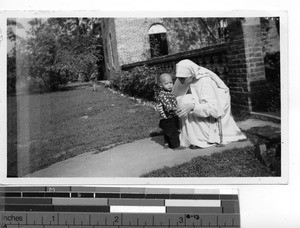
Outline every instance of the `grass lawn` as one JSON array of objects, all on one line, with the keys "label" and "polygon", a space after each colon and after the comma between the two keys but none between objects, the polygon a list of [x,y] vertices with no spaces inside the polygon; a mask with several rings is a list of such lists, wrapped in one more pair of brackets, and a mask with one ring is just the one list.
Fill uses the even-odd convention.
[{"label": "grass lawn", "polygon": [[153,171],[142,176],[143,177],[263,177],[274,176],[269,168],[260,163],[260,161],[255,157],[254,152],[254,147],[245,147],[247,148],[227,150],[221,153],[217,153],[210,156],[197,157],[186,163],[172,167],[167,167]]},{"label": "grass lawn", "polygon": [[54,163],[94,149],[98,149],[103,150],[103,147],[115,144],[127,142],[148,137],[150,130],[157,127],[159,120],[158,114],[151,108],[146,106],[142,106],[131,100],[107,89],[101,86],[97,92],[93,92],[91,86],[76,87],[72,90],[41,94],[11,96],[7,97],[8,127],[8,176],[17,176],[17,160],[21,164],[23,168],[19,168],[19,174],[26,175],[26,174],[46,167]]}]

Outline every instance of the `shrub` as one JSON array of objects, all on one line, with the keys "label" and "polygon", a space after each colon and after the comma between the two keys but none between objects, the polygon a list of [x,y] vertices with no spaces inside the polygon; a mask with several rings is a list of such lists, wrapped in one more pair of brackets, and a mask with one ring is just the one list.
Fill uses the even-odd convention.
[{"label": "shrub", "polygon": [[15,94],[16,92],[16,77],[14,77],[8,74],[7,79],[7,94]]},{"label": "shrub", "polygon": [[265,68],[267,85],[268,89],[266,98],[267,106],[268,111],[279,111],[281,106],[280,101],[280,52],[277,52],[273,53],[267,53],[264,59],[265,64]]},{"label": "shrub", "polygon": [[143,65],[145,66],[140,66],[136,67],[129,71],[122,71],[118,72],[112,80],[111,79],[112,86],[118,89],[131,96],[142,98],[152,101],[155,99],[155,94],[158,88],[156,80],[157,76],[166,71],[161,69],[154,66],[150,67]]},{"label": "shrub", "polygon": [[10,52],[13,54],[7,54],[7,94],[14,94],[16,91],[16,59],[15,52]]}]

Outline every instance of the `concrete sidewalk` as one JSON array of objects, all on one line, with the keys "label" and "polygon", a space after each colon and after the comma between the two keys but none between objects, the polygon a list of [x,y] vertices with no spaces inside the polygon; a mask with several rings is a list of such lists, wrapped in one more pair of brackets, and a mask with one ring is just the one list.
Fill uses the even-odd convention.
[{"label": "concrete sidewalk", "polygon": [[[168,166],[170,167],[190,161],[192,158],[200,156],[209,155],[233,148],[242,148],[253,144],[249,140],[230,143],[223,147],[212,147],[204,149],[188,149],[175,151],[171,149],[163,149],[163,136],[157,136],[155,137],[139,140],[131,143],[120,145],[103,152],[93,151],[85,153],[61,162],[56,163],[44,169],[35,172],[26,176],[27,177],[138,177],[151,171]],[[253,127],[258,127],[269,126],[280,129],[280,125],[272,122],[253,119],[248,119],[248,120],[240,122],[238,124],[242,130],[247,130]]]}]

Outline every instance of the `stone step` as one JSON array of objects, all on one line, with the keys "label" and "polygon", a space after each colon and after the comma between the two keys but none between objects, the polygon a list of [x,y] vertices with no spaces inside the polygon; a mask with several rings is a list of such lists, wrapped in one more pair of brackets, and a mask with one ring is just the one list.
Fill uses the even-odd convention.
[{"label": "stone step", "polygon": [[270,121],[276,123],[281,123],[281,120],[280,113],[266,112],[252,112],[254,111],[250,112],[252,118],[260,119],[261,120]]}]

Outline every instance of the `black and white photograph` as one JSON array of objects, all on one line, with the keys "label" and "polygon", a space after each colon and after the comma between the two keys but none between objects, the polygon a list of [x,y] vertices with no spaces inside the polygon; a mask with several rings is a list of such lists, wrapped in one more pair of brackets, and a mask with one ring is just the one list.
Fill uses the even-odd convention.
[{"label": "black and white photograph", "polygon": [[[140,1],[136,0],[84,1],[72,1],[2,0],[0,4],[0,212],[0,223],[4,226],[45,226],[47,220],[51,226],[62,224],[67,218],[71,226],[88,226],[86,212],[74,212],[74,208],[86,211],[90,208],[102,207],[103,191],[110,192],[112,199],[107,200],[106,204],[119,201],[116,197],[129,196],[128,192],[134,192],[135,197],[153,197],[153,192],[164,194],[165,201],[182,201],[176,194],[189,198],[183,203],[191,202],[190,194],[207,194],[210,198],[217,194],[226,194],[226,203],[215,204],[214,210],[221,206],[228,219],[224,219],[223,214],[211,216],[209,207],[200,213],[179,215],[176,206],[176,215],[164,214],[154,214],[159,218],[150,221],[151,227],[156,224],[167,226],[184,223],[187,227],[220,225],[248,228],[258,227],[287,228],[298,228],[300,224],[298,212],[300,183],[299,178],[299,118],[300,112],[299,91],[299,8],[295,3],[276,0],[229,1],[166,1],[162,0]],[[137,224],[152,215],[139,216],[122,207],[123,216],[112,219],[112,213],[89,213],[89,221],[99,221],[96,226]],[[52,199],[52,205],[46,207],[52,210],[65,209],[66,203],[71,203],[66,212],[46,213],[43,203]],[[233,208],[228,208],[228,197],[232,198],[235,194]],[[138,198],[127,199],[136,205]]]},{"label": "black and white photograph", "polygon": [[132,178],[143,183],[153,180],[163,183],[180,178],[176,183],[206,183],[211,180],[215,183],[287,183],[287,171],[286,127],[286,87],[283,86],[287,77],[282,57],[286,50],[286,15],[281,12],[268,14],[245,12],[237,14],[196,14],[180,16],[169,15],[149,16],[126,16],[79,13],[46,14],[5,14],[6,31],[2,35],[6,45],[6,59],[0,63],[6,65],[7,141],[4,165],[7,179],[22,178]]}]

